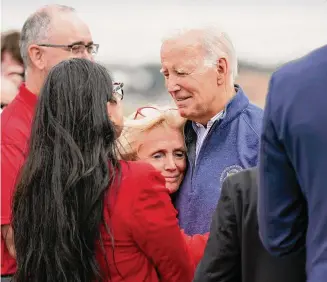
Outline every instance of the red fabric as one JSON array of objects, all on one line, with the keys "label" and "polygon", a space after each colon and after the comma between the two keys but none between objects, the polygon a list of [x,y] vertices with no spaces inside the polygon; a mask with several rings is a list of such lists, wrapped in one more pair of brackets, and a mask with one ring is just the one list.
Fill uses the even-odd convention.
[{"label": "red fabric", "polygon": [[195,266],[196,268],[203,256],[206,245],[208,240],[209,234],[209,232],[202,235],[198,234],[192,236],[186,235],[182,229],[181,231],[182,235],[183,235],[190,252],[190,253]]},{"label": "red fabric", "polygon": [[[28,142],[30,135],[31,125],[35,108],[37,101],[37,96],[30,92],[23,84],[20,88],[19,92],[15,99],[5,108],[1,114],[1,225],[6,225],[10,224],[11,214],[11,202],[17,177],[26,155]],[[3,237],[1,235],[1,275],[13,274],[15,272],[16,266],[15,260],[10,256],[6,247]]]},{"label": "red fabric", "polygon": [[120,281],[131,282],[141,281],[150,282],[188,282],[192,281],[195,268],[185,239],[179,228],[175,210],[170,199],[169,192],[165,187],[165,181],[161,174],[148,164],[137,162],[122,162],[122,177],[119,185],[113,185],[108,196],[104,213],[106,223],[114,239],[114,247],[110,235],[104,226],[101,226],[101,233],[103,240],[104,256],[99,243],[97,251],[98,260],[105,277],[110,277],[112,282]]}]

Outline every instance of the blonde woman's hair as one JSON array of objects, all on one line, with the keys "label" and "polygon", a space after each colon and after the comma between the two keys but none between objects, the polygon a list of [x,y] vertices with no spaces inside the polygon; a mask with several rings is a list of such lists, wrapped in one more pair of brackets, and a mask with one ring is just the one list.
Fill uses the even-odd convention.
[{"label": "blonde woman's hair", "polygon": [[[135,112],[129,116],[124,119],[124,127],[122,132],[118,140],[118,146],[120,157],[125,160],[134,161],[138,159],[137,154],[141,139],[144,133],[151,131],[151,130],[160,126],[176,130],[180,130],[181,134],[184,134],[183,131],[186,119],[180,116],[178,110],[172,108],[168,106],[162,106],[150,105],[145,107],[148,111],[144,117]],[[136,115],[138,115],[136,120],[134,119]]]}]

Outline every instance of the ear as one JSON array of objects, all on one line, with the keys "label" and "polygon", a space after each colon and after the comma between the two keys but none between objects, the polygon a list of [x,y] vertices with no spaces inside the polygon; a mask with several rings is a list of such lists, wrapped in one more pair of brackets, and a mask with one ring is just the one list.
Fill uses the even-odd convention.
[{"label": "ear", "polygon": [[46,66],[44,58],[43,50],[37,45],[33,44],[28,47],[28,53],[30,60],[35,67],[41,70],[43,70],[45,67]]},{"label": "ear", "polygon": [[217,62],[217,68],[216,66],[217,76],[217,84],[220,85],[224,84],[226,81],[229,70],[228,64],[226,59],[224,58],[220,58]]}]

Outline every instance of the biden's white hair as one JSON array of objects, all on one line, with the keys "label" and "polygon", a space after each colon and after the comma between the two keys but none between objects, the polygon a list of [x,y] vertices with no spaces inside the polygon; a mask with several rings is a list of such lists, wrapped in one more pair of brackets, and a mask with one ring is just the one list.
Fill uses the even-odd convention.
[{"label": "biden's white hair", "polygon": [[238,62],[236,52],[232,42],[228,34],[220,29],[219,27],[213,26],[206,26],[202,27],[194,27],[178,29],[171,32],[163,38],[162,42],[169,40],[173,40],[181,37],[191,32],[195,32],[200,35],[199,38],[201,41],[200,43],[204,49],[206,55],[204,59],[204,64],[207,66],[217,66],[217,61],[221,58],[225,58],[229,64],[229,68],[230,76],[233,83],[238,74]]}]

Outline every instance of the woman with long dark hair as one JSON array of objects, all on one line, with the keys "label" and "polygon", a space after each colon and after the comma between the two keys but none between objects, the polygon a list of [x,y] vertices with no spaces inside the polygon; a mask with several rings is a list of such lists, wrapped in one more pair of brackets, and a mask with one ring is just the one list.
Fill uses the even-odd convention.
[{"label": "woman with long dark hair", "polygon": [[28,281],[52,282],[97,281],[145,281],[149,282],[162,281],[191,282],[194,270],[188,250],[177,224],[176,213],[171,203],[164,179],[151,165],[138,162],[124,162],[117,159],[115,141],[122,125],[121,96],[113,92],[112,81],[106,69],[99,64],[83,59],[70,59],[55,66],[49,74],[41,93],[33,124],[28,157],[21,174],[13,201],[13,226],[18,268],[14,279],[19,282]]}]

